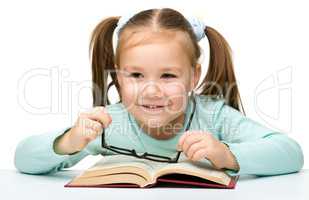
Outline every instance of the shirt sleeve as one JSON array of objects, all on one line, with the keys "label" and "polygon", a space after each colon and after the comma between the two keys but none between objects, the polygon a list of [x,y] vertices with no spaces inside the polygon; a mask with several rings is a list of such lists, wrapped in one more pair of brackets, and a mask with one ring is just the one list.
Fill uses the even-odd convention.
[{"label": "shirt sleeve", "polygon": [[20,172],[32,174],[42,174],[53,173],[61,170],[61,169],[70,167],[74,165],[85,157],[90,154],[86,148],[83,150],[74,154],[68,155],[60,155],[54,152],[53,144],[57,137],[65,133],[69,128],[65,128],[57,131],[46,133],[39,135],[34,135],[24,139],[17,145],[14,158],[15,166]]},{"label": "shirt sleeve", "polygon": [[304,161],[302,149],[296,141],[286,135],[286,134],[274,131],[246,117],[239,111],[225,104],[224,101],[219,101],[214,116],[214,120],[215,128],[218,132],[219,138],[223,143],[227,144],[230,150],[235,157],[239,165],[240,171],[226,170],[229,175],[233,176],[246,174],[250,174],[259,176],[276,175],[290,173],[299,171],[303,166]]}]

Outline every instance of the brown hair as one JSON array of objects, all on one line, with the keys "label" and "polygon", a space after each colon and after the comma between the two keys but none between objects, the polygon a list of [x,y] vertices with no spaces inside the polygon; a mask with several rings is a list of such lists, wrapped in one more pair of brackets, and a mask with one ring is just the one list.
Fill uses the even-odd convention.
[{"label": "brown hair", "polygon": [[[209,41],[210,51],[210,58],[208,70],[202,82],[197,88],[201,90],[200,94],[218,98],[224,98],[225,102],[232,107],[240,111],[240,107],[242,108],[242,112],[245,114],[242,104],[233,68],[231,49],[224,37],[214,29],[208,26],[204,31]],[[118,44],[120,44],[116,48],[116,55],[114,55],[112,39],[113,41],[113,34],[120,17],[109,17],[100,22],[93,31],[89,50],[91,59],[92,67],[93,95],[93,106],[100,106],[105,105],[105,100],[107,100],[107,104],[111,104],[105,95],[110,87],[115,85],[121,101],[121,95],[117,78],[115,73],[108,73],[111,71],[115,71],[115,64],[118,64],[119,60],[119,48],[121,42],[121,38]],[[195,67],[198,59],[200,57],[201,53],[196,37],[189,22],[185,18],[182,14],[175,10],[167,8],[162,9],[153,9],[140,12],[133,16],[119,31],[119,39],[123,31],[129,28],[133,28],[142,26],[147,27],[155,26],[165,30],[173,30],[182,31],[188,34],[192,43],[193,51],[192,66]],[[110,74],[112,79],[109,85],[107,85],[107,75]]]}]

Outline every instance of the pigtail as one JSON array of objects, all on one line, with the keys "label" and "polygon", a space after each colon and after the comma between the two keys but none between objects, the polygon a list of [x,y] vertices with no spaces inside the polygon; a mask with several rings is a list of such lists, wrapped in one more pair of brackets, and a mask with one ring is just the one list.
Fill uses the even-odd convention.
[{"label": "pigtail", "polygon": [[245,114],[241,100],[234,72],[231,53],[231,49],[229,45],[222,35],[214,29],[210,27],[205,28],[205,33],[209,41],[210,49],[210,58],[208,70],[206,75],[202,83],[199,87],[203,87],[202,88],[201,94],[208,95],[215,97],[220,97],[224,98],[227,104],[236,109],[240,111],[240,107],[242,108],[242,112]]},{"label": "pigtail", "polygon": [[109,88],[114,84],[119,94],[119,87],[117,79],[115,73],[111,73],[112,81],[107,87],[107,78],[109,73],[115,71],[114,65],[115,61],[114,59],[113,44],[112,42],[113,38],[113,33],[118,23],[119,17],[109,17],[104,20],[97,25],[92,33],[90,45],[89,50],[91,60],[92,70],[92,82],[93,106],[104,106],[110,103],[107,97],[107,92]]}]

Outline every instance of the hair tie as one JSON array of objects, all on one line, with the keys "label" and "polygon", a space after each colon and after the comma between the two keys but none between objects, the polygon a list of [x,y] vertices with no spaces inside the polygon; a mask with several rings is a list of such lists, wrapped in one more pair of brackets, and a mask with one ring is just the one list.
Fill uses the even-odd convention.
[{"label": "hair tie", "polygon": [[195,33],[197,40],[198,41],[199,41],[205,37],[205,32],[206,26],[203,21],[198,19],[199,18],[193,17],[189,17],[187,18],[186,18],[191,25],[192,29],[193,27],[193,32]]}]

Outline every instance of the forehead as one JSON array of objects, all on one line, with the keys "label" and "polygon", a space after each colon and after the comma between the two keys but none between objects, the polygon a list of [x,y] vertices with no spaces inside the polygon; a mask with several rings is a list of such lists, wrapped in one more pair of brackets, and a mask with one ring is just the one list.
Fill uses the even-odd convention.
[{"label": "forehead", "polygon": [[192,49],[189,43],[190,43],[189,36],[185,33],[181,31],[170,30],[158,31],[154,31],[140,30],[136,29],[133,31],[127,31],[123,32],[120,38],[119,47],[118,46],[119,59],[117,63],[121,66],[128,65],[134,66],[138,66],[141,64],[146,64],[149,66],[153,64],[161,65],[167,69],[173,67],[177,69],[177,66],[181,71],[181,66],[185,65],[189,65],[192,57]]}]

